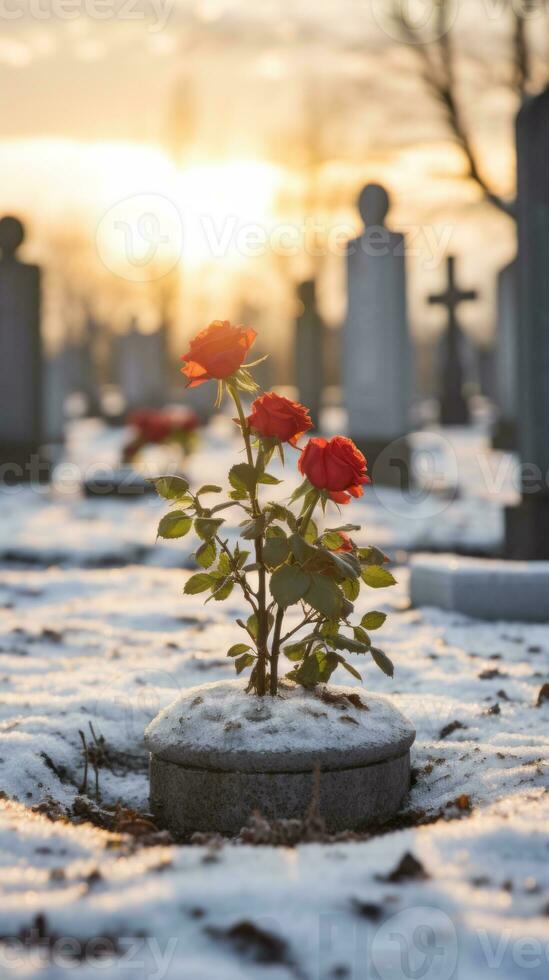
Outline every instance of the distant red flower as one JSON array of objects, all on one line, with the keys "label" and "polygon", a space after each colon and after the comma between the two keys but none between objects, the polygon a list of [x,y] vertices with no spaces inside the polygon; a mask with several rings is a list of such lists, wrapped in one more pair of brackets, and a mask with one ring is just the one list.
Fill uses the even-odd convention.
[{"label": "distant red flower", "polygon": [[264,437],[276,438],[282,442],[288,442],[295,445],[300,436],[313,426],[308,410],[300,404],[273,392],[269,392],[257,398],[252,405],[252,411],[247,420],[250,429],[257,434]]},{"label": "distant red flower", "polygon": [[371,482],[366,472],[366,459],[351,440],[342,436],[336,436],[329,440],[322,438],[311,438],[302,451],[298,464],[300,472],[318,489],[327,491],[331,499],[343,505],[349,502],[350,496],[359,497],[363,495],[363,485]]},{"label": "distant red flower", "polygon": [[242,364],[257,335],[253,329],[231,325],[228,320],[215,320],[190,342],[188,353],[181,358],[186,363],[181,370],[189,379],[187,387],[194,387],[213,379],[223,380],[234,374]]}]

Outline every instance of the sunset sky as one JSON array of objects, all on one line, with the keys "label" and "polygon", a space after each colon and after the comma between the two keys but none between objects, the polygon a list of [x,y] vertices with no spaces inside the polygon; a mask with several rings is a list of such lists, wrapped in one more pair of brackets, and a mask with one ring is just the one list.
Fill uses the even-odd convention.
[{"label": "sunset sky", "polygon": [[[293,280],[311,272],[311,261],[299,255],[272,258],[273,236],[284,222],[302,226],[305,194],[324,228],[338,226],[343,238],[359,227],[353,199],[365,180],[383,181],[394,194],[391,224],[411,231],[411,298],[414,330],[419,334],[438,324],[441,313],[424,308],[424,293],[441,284],[443,252],[449,248],[459,255],[463,278],[482,289],[483,299],[465,317],[479,336],[488,337],[492,328],[493,271],[513,254],[513,224],[481,202],[477,186],[463,179],[463,160],[419,75],[417,51],[399,41],[388,15],[388,0],[132,0],[4,0],[0,48],[0,151],[2,155],[1,209],[22,214],[29,224],[28,253],[56,269],[61,252],[52,257],[52,242],[78,237],[88,244],[108,275],[128,280],[117,264],[125,227],[143,206],[150,216],[153,197],[161,197],[159,217],[170,225],[163,262],[178,261],[198,311],[219,303],[230,278],[232,296],[260,305],[266,289],[287,305]],[[510,19],[504,0],[461,0],[454,8],[459,93],[483,168],[497,192],[512,195],[514,178],[512,127],[517,102],[510,89]],[[321,300],[335,323],[342,312],[341,257],[333,248],[321,270]],[[536,81],[543,84],[549,61],[546,15],[537,11],[530,24]],[[268,244],[254,256],[243,254],[236,234],[252,224],[262,227]],[[221,238],[221,251],[212,256],[212,233]],[[415,15],[424,18],[427,4],[417,1]],[[201,270],[200,288],[192,277]]]}]

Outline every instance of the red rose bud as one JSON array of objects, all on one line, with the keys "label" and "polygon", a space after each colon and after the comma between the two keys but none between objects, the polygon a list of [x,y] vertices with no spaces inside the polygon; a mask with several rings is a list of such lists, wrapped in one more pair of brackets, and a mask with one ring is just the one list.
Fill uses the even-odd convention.
[{"label": "red rose bud", "polygon": [[329,440],[322,438],[311,438],[302,451],[298,465],[300,471],[317,489],[327,491],[330,498],[337,503],[344,504],[349,502],[350,496],[359,497],[363,495],[363,485],[371,482],[366,472],[366,459],[351,440],[342,436],[336,436]]},{"label": "red rose bud", "polygon": [[312,423],[308,410],[300,404],[273,392],[269,392],[257,398],[252,405],[252,411],[247,420],[250,429],[259,436],[278,439],[282,442],[288,442],[295,445],[300,436],[312,427]]},{"label": "red rose bud", "polygon": [[341,541],[341,545],[335,550],[338,553],[343,553],[352,552],[354,549],[354,545],[352,541],[348,535],[344,532],[338,532]]},{"label": "red rose bud", "polygon": [[190,342],[189,350],[181,359],[186,362],[181,371],[189,380],[187,386],[192,388],[212,379],[222,380],[231,376],[240,368],[257,335],[253,329],[231,325],[229,321],[215,320]]}]

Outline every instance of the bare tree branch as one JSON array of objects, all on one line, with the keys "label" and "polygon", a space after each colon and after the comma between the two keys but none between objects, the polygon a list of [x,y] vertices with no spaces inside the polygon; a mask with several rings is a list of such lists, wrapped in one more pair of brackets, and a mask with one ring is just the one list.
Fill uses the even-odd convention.
[{"label": "bare tree branch", "polygon": [[[491,188],[480,167],[456,94],[457,86],[455,76],[455,57],[449,18],[449,6],[447,0],[436,0],[438,22],[435,40],[430,43],[423,41],[419,32],[409,19],[402,3],[397,2],[393,15],[404,40],[412,46],[421,62],[421,77],[436,102],[442,107],[447,125],[464,155],[468,168],[467,177],[475,182],[482,192],[484,199],[511,218],[515,218],[513,202],[508,202]],[[520,85],[524,84],[528,75],[528,57],[522,15],[516,15],[522,22],[520,61],[517,38],[515,41],[515,55],[521,80]]]}]

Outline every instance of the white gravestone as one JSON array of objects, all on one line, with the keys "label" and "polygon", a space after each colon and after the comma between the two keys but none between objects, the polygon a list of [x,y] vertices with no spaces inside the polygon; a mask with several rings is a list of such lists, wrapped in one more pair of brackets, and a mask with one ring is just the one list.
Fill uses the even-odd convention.
[{"label": "white gravestone", "polygon": [[383,224],[389,208],[389,195],[380,185],[365,186],[357,203],[366,228],[361,235],[347,244],[347,280],[348,302],[344,332],[343,375],[344,395],[347,407],[349,435],[366,455],[375,482],[403,486],[409,483],[409,448],[405,437],[409,430],[411,355],[406,310],[405,247],[404,236],[390,230]]},{"label": "white gravestone", "polygon": [[165,404],[167,396],[167,380],[165,366],[165,338],[162,328],[152,333],[142,333],[133,320],[129,332],[120,337],[118,343],[118,380],[127,410],[145,407],[161,407]]}]

